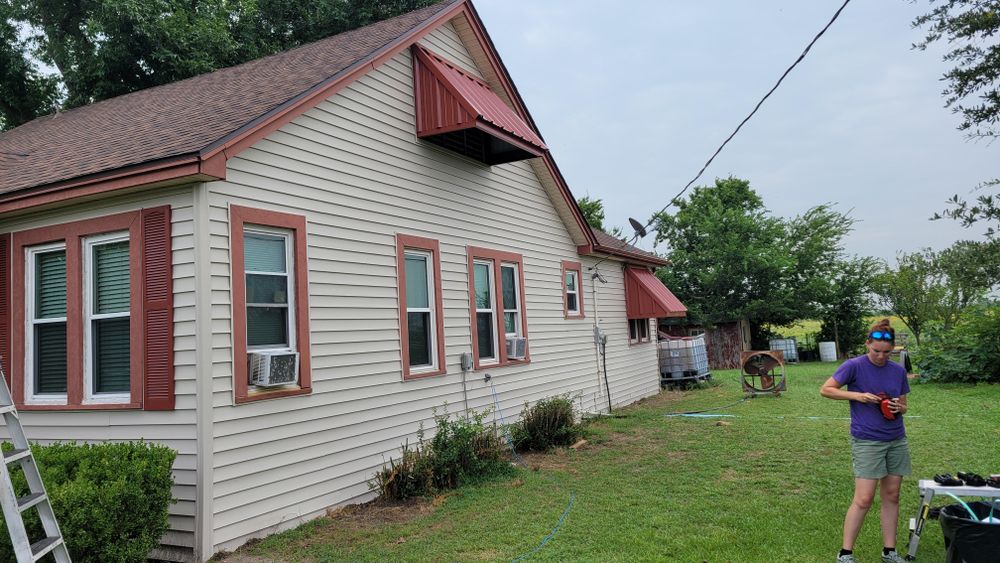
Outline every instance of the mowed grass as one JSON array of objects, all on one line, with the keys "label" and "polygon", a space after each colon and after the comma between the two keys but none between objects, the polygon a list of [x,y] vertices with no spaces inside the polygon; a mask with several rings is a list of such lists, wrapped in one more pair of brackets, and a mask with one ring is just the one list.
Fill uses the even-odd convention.
[{"label": "mowed grass", "polygon": [[[588,424],[589,444],[578,451],[564,449],[526,458],[535,469],[519,469],[516,476],[461,488],[437,498],[402,505],[368,506],[349,510],[266,539],[230,557],[231,561],[508,561],[525,554],[533,561],[690,561],[695,562],[832,561],[840,545],[842,521],[853,491],[848,442],[848,403],[820,398],[818,388],[837,365],[814,363],[787,367],[789,390],[780,397],[757,397],[716,412],[734,417],[714,418],[666,417],[667,412],[695,410],[729,404],[742,398],[736,371],[715,372],[716,386],[684,391],[667,391],[620,411],[622,418],[603,418]],[[915,474],[904,481],[898,547],[903,552],[908,539],[907,522],[918,507],[916,480],[945,472],[1000,473],[997,445],[1000,441],[1000,386],[914,384],[907,423]],[[877,561],[881,545],[877,500],[854,549],[860,562]],[[940,526],[933,520],[926,526],[918,554],[918,561],[943,561],[945,554]],[[533,553],[563,515],[572,494],[575,501],[560,528],[544,547]]]}]

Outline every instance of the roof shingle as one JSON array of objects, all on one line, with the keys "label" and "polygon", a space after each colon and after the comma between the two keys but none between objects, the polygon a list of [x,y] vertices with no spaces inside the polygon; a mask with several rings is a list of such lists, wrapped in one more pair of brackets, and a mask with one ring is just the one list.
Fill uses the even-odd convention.
[{"label": "roof shingle", "polygon": [[267,57],[173,83],[132,93],[35,120],[0,135],[0,194],[12,192],[131,166],[199,152],[300,95],[360,62],[454,4],[458,0],[451,0]]},{"label": "roof shingle", "polygon": [[599,229],[591,228],[598,244],[603,249],[610,250],[617,254],[624,253],[627,255],[633,255],[638,258],[660,265],[665,265],[669,262],[661,257],[653,253],[648,252],[625,242]]}]

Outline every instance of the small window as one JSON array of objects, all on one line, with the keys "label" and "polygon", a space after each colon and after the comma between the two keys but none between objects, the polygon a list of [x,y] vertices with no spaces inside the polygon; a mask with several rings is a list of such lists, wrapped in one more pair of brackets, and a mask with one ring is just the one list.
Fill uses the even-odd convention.
[{"label": "small window", "polygon": [[641,343],[650,341],[649,330],[649,319],[629,319],[629,343]]},{"label": "small window", "polygon": [[28,330],[26,335],[26,371],[30,376],[25,379],[27,402],[37,404],[53,403],[62,404],[66,403],[68,366],[67,351],[67,266],[65,244],[40,246],[28,249],[27,254],[28,289],[27,294]]},{"label": "small window", "polygon": [[295,348],[293,292],[289,289],[294,287],[292,277],[293,269],[291,247],[291,232],[275,230],[267,230],[256,227],[246,227],[244,242],[244,262],[246,293],[247,351],[270,350],[290,350]]},{"label": "small window", "polygon": [[440,246],[437,240],[416,236],[397,233],[396,237],[399,302],[400,342],[403,379],[427,377],[446,373],[441,285]]},{"label": "small window", "polygon": [[86,238],[84,244],[84,272],[85,288],[84,311],[84,402],[115,402],[128,403],[131,397],[130,380],[131,302],[129,238],[127,232]]},{"label": "small window", "polygon": [[408,351],[408,362],[411,370],[433,370],[437,364],[436,352],[435,315],[432,299],[435,281],[431,267],[432,261],[432,253],[419,251],[406,251],[405,256],[405,269]]},{"label": "small window", "polygon": [[498,360],[496,349],[497,342],[495,329],[496,325],[496,315],[495,311],[493,261],[475,261],[473,266],[474,274],[475,307],[476,325],[476,334],[478,346],[478,360],[485,363],[492,363]]},{"label": "small window", "polygon": [[[235,205],[230,205],[233,323],[233,393],[236,404],[311,393],[311,364],[307,238],[307,224],[305,216]],[[251,385],[251,353],[269,357],[281,356],[284,363],[288,361],[286,354],[297,353],[298,366],[293,380],[289,377],[281,380],[296,382],[273,386]],[[258,370],[260,363],[254,363],[254,370]]]},{"label": "small window", "polygon": [[581,272],[582,268],[579,262],[562,261],[562,266],[564,290],[564,317],[584,317],[581,282],[582,278]]}]

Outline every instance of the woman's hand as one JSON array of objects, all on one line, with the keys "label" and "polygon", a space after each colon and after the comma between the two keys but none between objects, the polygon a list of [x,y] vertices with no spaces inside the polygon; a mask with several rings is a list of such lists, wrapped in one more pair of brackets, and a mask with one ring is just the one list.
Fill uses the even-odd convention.
[{"label": "woman's hand", "polygon": [[882,399],[878,395],[871,393],[867,393],[857,392],[853,398],[857,402],[873,404],[879,404]]},{"label": "woman's hand", "polygon": [[889,405],[890,412],[897,414],[904,414],[907,410],[907,405],[898,398],[894,398],[890,400]]}]

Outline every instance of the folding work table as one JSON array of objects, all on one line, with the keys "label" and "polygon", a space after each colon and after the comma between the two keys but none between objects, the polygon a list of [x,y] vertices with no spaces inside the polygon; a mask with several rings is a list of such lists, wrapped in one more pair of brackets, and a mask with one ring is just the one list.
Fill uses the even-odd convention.
[{"label": "folding work table", "polygon": [[936,494],[950,493],[959,497],[1000,498],[1000,489],[987,486],[976,487],[966,486],[943,486],[932,480],[918,480],[918,486],[921,502],[916,517],[910,519],[910,535],[906,559],[911,560],[915,559],[917,549],[922,531],[930,508],[930,504]]}]

